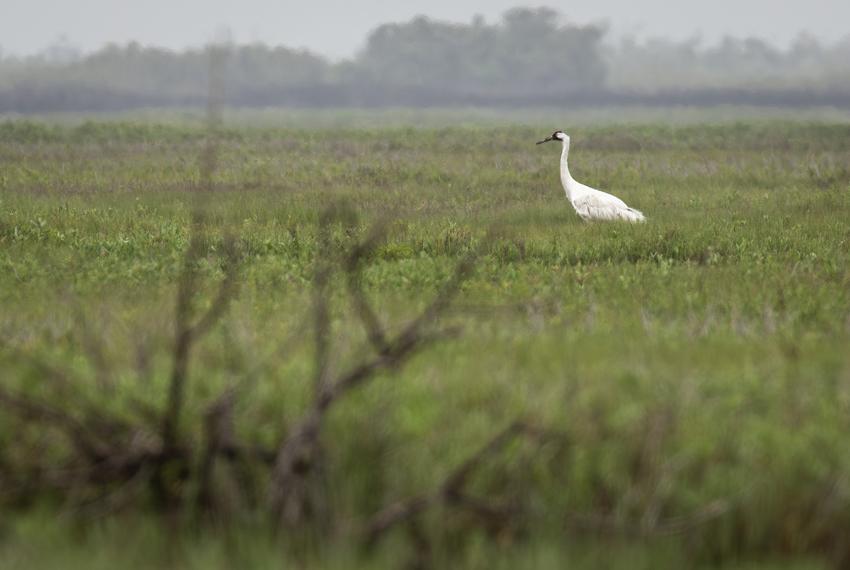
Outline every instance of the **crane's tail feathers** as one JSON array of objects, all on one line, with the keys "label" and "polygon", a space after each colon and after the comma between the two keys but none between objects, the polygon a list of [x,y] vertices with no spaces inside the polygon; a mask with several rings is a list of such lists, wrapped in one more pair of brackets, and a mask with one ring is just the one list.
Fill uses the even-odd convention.
[{"label": "crane's tail feathers", "polygon": [[628,215],[624,216],[628,221],[633,222],[645,222],[646,218],[644,214],[640,211],[630,207],[627,208]]}]

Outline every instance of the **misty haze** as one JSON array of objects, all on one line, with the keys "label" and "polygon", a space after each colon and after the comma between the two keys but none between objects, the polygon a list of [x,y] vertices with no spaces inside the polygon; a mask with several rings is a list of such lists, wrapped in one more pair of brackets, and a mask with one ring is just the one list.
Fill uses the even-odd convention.
[{"label": "misty haze", "polygon": [[[403,22],[380,24],[367,34],[353,58],[334,62],[316,52],[290,47],[232,43],[226,67],[227,103],[236,107],[304,107],[463,106],[644,105],[651,106],[736,104],[743,105],[848,107],[850,99],[850,38],[828,42],[802,32],[781,49],[759,38],[726,36],[717,41],[618,38],[602,24],[577,24],[551,8],[511,8],[491,22],[478,15],[467,23],[453,23],[421,16]],[[64,39],[36,55],[25,57],[4,56],[0,61],[0,112],[111,111],[137,108],[203,106],[207,91],[207,55],[202,47],[175,51],[137,43],[115,44],[85,53]]]}]

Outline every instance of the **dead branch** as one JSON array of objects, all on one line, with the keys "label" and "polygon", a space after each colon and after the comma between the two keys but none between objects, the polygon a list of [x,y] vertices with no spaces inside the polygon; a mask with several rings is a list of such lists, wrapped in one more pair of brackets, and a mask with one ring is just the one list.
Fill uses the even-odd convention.
[{"label": "dead branch", "polygon": [[21,394],[16,394],[0,387],[0,402],[20,417],[31,420],[40,420],[56,427],[67,435],[71,441],[79,451],[89,458],[102,458],[108,454],[108,448],[80,420],[58,408],[49,404]]},{"label": "dead branch", "polygon": [[[235,241],[227,235],[224,241],[224,266],[225,274],[219,285],[218,293],[205,313],[195,320],[194,299],[199,292],[197,264],[203,256],[204,229],[206,220],[206,197],[214,188],[214,176],[218,159],[218,133],[221,122],[221,111],[223,91],[223,66],[226,50],[221,46],[212,46],[210,50],[210,77],[206,123],[207,135],[200,163],[200,179],[203,192],[195,192],[191,224],[189,245],[186,251],[178,287],[175,316],[175,337],[172,353],[172,366],[165,410],[163,414],[161,431],[162,437],[163,457],[174,456],[172,452],[178,445],[178,431],[184,405],[190,356],[193,347],[218,321],[229,306],[236,285],[238,269]],[[174,498],[168,490],[169,486],[165,480],[167,461],[163,461],[154,472],[153,483],[155,494],[162,504],[174,503]]]},{"label": "dead branch", "polygon": [[[190,357],[193,347],[220,321],[236,292],[239,256],[234,238],[225,235],[221,256],[224,274],[208,308],[201,312],[194,306],[201,288],[198,265],[205,255],[206,193],[195,192],[189,232],[189,244],[184,255],[176,299],[174,341],[172,347],[172,364],[164,412],[155,411],[155,429],[134,426],[88,404],[79,413],[71,414],[42,400],[0,388],[0,403],[25,419],[53,426],[68,437],[77,453],[70,458],[66,467],[51,471],[71,478],[79,483],[86,482],[108,486],[123,484],[138,477],[149,480],[162,504],[173,506],[176,502],[167,473],[176,472],[178,477],[188,477],[194,450],[180,442],[179,427],[187,391]],[[222,401],[208,417],[208,438],[200,472],[201,492],[209,494],[212,469],[216,456],[257,459],[271,464],[271,453],[253,446],[238,445],[226,427],[232,425],[229,400]],[[222,61],[226,50],[216,47],[211,50],[210,91],[207,123],[208,133],[200,161],[201,188],[208,191],[214,189],[214,177],[217,161],[217,133],[221,121]],[[76,314],[82,334],[83,347],[95,372],[98,385],[103,388],[112,386],[114,371],[110,370],[101,339],[96,339],[83,311],[78,306]],[[62,387],[70,387],[65,371],[54,369],[42,361],[33,360],[43,373],[62,380]],[[140,378],[149,373],[149,357],[146,348],[140,350]],[[151,409],[141,402],[136,404],[150,423]],[[68,391],[76,398],[82,398],[80,390]]]},{"label": "dead branch", "polygon": [[224,264],[225,274],[219,285],[218,291],[209,308],[192,328],[191,335],[194,342],[207,334],[212,327],[219,321],[228,307],[230,302],[235,295],[238,283],[239,255],[235,241],[232,236],[226,236],[224,242]]},{"label": "dead branch", "polygon": [[246,445],[238,442],[235,433],[234,408],[238,391],[237,385],[226,389],[207,409],[204,420],[204,445],[196,472],[198,480],[198,488],[195,505],[202,511],[211,512],[217,509],[216,493],[214,486],[216,465],[219,458],[225,460],[237,470],[236,474],[242,482],[242,490],[249,494],[248,490],[254,486],[250,484],[250,467],[257,463],[270,467],[274,464],[276,455],[274,451],[257,445]]},{"label": "dead branch", "polygon": [[365,527],[364,535],[367,547],[374,546],[386,532],[398,524],[413,519],[426,510],[437,504],[450,504],[470,511],[485,519],[503,519],[516,510],[469,496],[464,490],[469,479],[486,462],[499,453],[520,435],[540,437],[544,432],[533,427],[521,420],[517,420],[498,433],[447,475],[435,490],[393,503],[372,517]]},{"label": "dead branch", "polygon": [[201,254],[199,241],[195,238],[194,243],[190,244],[185,257],[183,270],[179,286],[175,316],[176,322],[176,333],[172,353],[172,370],[170,379],[166,411],[163,417],[162,435],[164,447],[172,446],[176,442],[178,425],[182,409],[188,373],[189,357],[193,345],[201,339],[223,315],[235,293],[238,270],[236,247],[229,238],[225,242],[225,274],[219,285],[218,291],[207,311],[193,325],[193,301],[197,293],[197,273],[194,266]]},{"label": "dead branch", "polygon": [[213,483],[216,458],[224,447],[230,445],[234,438],[233,429],[233,413],[234,395],[232,390],[226,390],[207,410],[204,420],[204,449],[202,453],[198,470],[198,476],[199,480],[196,503],[201,510],[211,510],[213,505]]},{"label": "dead branch", "polygon": [[450,495],[460,491],[465,485],[470,475],[476,471],[482,463],[500,451],[518,435],[527,431],[527,423],[517,420],[495,436],[484,446],[455,469],[445,480],[441,489],[442,495]]},{"label": "dead branch", "polygon": [[384,329],[376,313],[369,302],[362,286],[362,267],[364,262],[371,254],[380,242],[384,239],[386,226],[385,222],[376,224],[365,240],[353,248],[347,257],[345,264],[348,292],[356,312],[367,333],[368,339],[378,354],[386,354],[390,349]]},{"label": "dead branch", "polygon": [[[51,404],[26,395],[13,393],[0,387],[0,403],[23,419],[54,427],[67,436],[77,453],[69,457],[65,467],[52,466],[40,472],[39,478],[50,487],[70,492],[85,482],[106,488],[116,484],[120,485],[137,475],[145,466],[154,465],[162,461],[163,453],[158,440],[152,433],[133,428],[121,421],[102,414],[91,413],[85,418],[78,418]],[[185,453],[185,450],[174,450],[174,453]]]},{"label": "dead branch", "polygon": [[[178,290],[176,313],[176,333],[172,353],[172,369],[169,384],[166,408],[162,418],[161,434],[164,458],[172,454],[171,450],[178,446],[178,430],[184,404],[191,350],[198,341],[211,330],[214,324],[221,318],[228,307],[235,293],[238,271],[238,266],[236,249],[231,239],[225,239],[225,274],[219,284],[218,291],[209,308],[193,323],[193,301],[198,291],[196,270],[194,266],[201,253],[199,239],[195,236],[187,251],[184,262],[184,267]],[[169,502],[164,480],[164,465],[155,471],[155,490],[161,501]]]},{"label": "dead branch", "polygon": [[166,410],[162,417],[162,436],[164,447],[173,446],[176,438],[177,425],[182,408],[186,379],[188,371],[189,355],[194,340],[193,335],[193,328],[190,322],[191,316],[191,302],[196,290],[197,275],[193,264],[199,256],[200,244],[200,239],[194,235],[184,258],[184,265],[179,284],[175,316],[176,326],[175,340],[172,350],[172,367],[167,398]]},{"label": "dead branch", "polygon": [[320,393],[326,388],[330,366],[329,360],[330,338],[330,301],[328,288],[331,275],[330,254],[330,212],[324,212],[320,221],[318,232],[318,249],[313,278],[313,328],[315,349],[314,350],[314,377],[313,384],[316,395]]},{"label": "dead branch", "polygon": [[457,265],[452,276],[428,306],[398,334],[388,342],[385,351],[374,359],[358,365],[343,375],[321,395],[316,407],[325,409],[346,392],[354,388],[380,371],[396,368],[401,365],[417,350],[447,335],[446,331],[430,331],[426,330],[448,306],[473,268],[476,255],[473,251]]},{"label": "dead branch", "polygon": [[[73,376],[71,372],[51,364],[41,357],[12,345],[6,344],[5,348],[18,358],[24,361],[47,378],[54,382],[49,386],[57,392],[56,396],[67,405],[72,403],[81,410],[76,416],[66,413],[63,408],[54,406],[43,400],[35,399],[27,395],[5,391],[6,395],[17,402],[18,413],[28,410],[26,419],[34,420],[39,419],[52,423],[62,416],[71,419],[86,430],[91,437],[99,441],[100,454],[106,453],[106,442],[118,433],[128,433],[132,427],[125,421],[116,416],[108,414],[102,407],[97,405],[74,386],[82,379]],[[96,375],[109,374],[98,381],[100,387],[113,384],[111,378],[112,372],[107,364]],[[30,413],[38,409],[42,412],[51,411],[46,414]],[[93,335],[90,340],[93,344],[96,340]]]},{"label": "dead branch", "polygon": [[670,536],[686,533],[724,515],[732,509],[732,502],[725,499],[719,499],[710,502],[687,515],[678,516],[659,520],[653,527],[649,528],[643,524],[624,521],[609,515],[589,513],[567,513],[567,526],[575,530],[628,537],[643,538],[661,536]]},{"label": "dead branch", "polygon": [[[473,268],[477,252],[473,251],[457,264],[452,276],[428,306],[399,333],[392,337],[387,334],[359,287],[359,265],[381,238],[383,229],[373,230],[366,240],[350,252],[345,265],[348,275],[349,290],[372,343],[379,355],[340,374],[336,379],[323,382],[315,397],[311,407],[280,445],[270,485],[269,499],[275,518],[286,526],[296,526],[305,520],[310,509],[308,502],[310,491],[309,474],[320,452],[319,437],[325,415],[332,406],[349,391],[373,378],[380,372],[399,368],[416,352],[444,335],[428,329],[450,303]],[[317,346],[325,354],[327,338],[322,338],[318,326],[323,326],[323,321],[317,319]],[[317,370],[326,370],[328,363],[316,361]],[[316,272],[324,271],[320,263]],[[323,223],[328,224],[325,216]]]},{"label": "dead branch", "polygon": [[91,518],[102,518],[119,511],[141,495],[150,474],[150,465],[142,464],[134,473],[119,481],[114,489],[108,486],[94,499],[84,503],[71,510],[70,514],[81,515]]},{"label": "dead branch", "polygon": [[660,521],[653,530],[654,535],[667,536],[685,533],[705,524],[726,514],[732,509],[732,503],[724,499],[720,499],[712,501],[698,509],[688,515],[673,517]]}]

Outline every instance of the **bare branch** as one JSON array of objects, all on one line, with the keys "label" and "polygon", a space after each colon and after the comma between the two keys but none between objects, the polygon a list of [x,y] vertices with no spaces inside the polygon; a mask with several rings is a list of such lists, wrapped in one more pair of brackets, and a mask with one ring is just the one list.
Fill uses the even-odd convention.
[{"label": "bare branch", "polygon": [[318,230],[318,251],[315,261],[313,280],[313,328],[315,349],[314,356],[314,377],[313,384],[316,395],[320,393],[326,388],[330,366],[329,358],[330,342],[330,310],[329,283],[331,275],[330,257],[330,227],[332,212],[326,210],[321,217]]},{"label": "bare branch", "polygon": [[[428,306],[396,336],[387,340],[374,312],[360,293],[359,284],[349,280],[349,290],[354,292],[355,304],[360,303],[357,308],[371,338],[379,353],[374,359],[356,365],[332,382],[326,381],[317,392],[312,407],[280,445],[270,485],[269,500],[278,522],[293,526],[302,522],[309,508],[306,502],[309,495],[309,474],[319,453],[319,437],[325,414],[336,401],[346,393],[373,378],[378,372],[399,367],[421,348],[444,335],[426,330],[450,303],[473,268],[477,252],[473,251],[457,264],[451,277]],[[350,275],[359,271],[359,264],[379,240],[382,230],[373,230],[368,238],[351,252],[346,266]],[[317,354],[325,341],[317,327]],[[317,370],[324,370],[325,363],[317,362]]]},{"label": "bare branch", "polygon": [[451,277],[444,285],[428,307],[396,337],[395,343],[403,343],[412,336],[416,336],[422,328],[435,320],[448,306],[459,291],[462,284],[469,276],[473,270],[478,256],[478,251],[471,251],[456,265]]},{"label": "bare branch", "polygon": [[436,502],[441,499],[443,495],[432,493],[427,493],[393,503],[371,518],[364,533],[367,546],[374,546],[384,533],[400,522],[412,519],[429,508]]},{"label": "bare branch", "polygon": [[193,299],[199,290],[196,264],[203,255],[203,235],[206,218],[206,199],[214,187],[214,178],[218,157],[218,132],[221,121],[221,108],[223,101],[223,67],[226,50],[223,46],[212,46],[210,50],[210,76],[206,124],[207,128],[207,137],[200,164],[200,180],[204,192],[195,192],[190,232],[190,238],[179,283],[175,315],[175,338],[173,348],[172,367],[165,410],[162,421],[162,436],[163,456],[154,473],[153,488],[160,502],[164,504],[173,504],[166,478],[166,464],[178,446],[178,433],[188,379],[188,370],[191,350],[195,342],[210,330],[221,317],[229,305],[236,280],[236,255],[232,240],[225,239],[226,259],[225,277],[220,284],[218,293],[207,312],[193,325],[194,314]]},{"label": "bare branch", "polygon": [[46,403],[23,395],[10,392],[4,388],[0,387],[0,402],[8,408],[23,418],[44,421],[55,426],[66,433],[79,450],[89,457],[95,458],[104,457],[108,453],[105,447],[80,420],[58,408]]},{"label": "bare branch", "polygon": [[393,368],[401,364],[416,350],[445,335],[438,333],[427,333],[424,329],[434,321],[448,306],[473,268],[477,253],[472,252],[456,265],[453,275],[423,312],[406,326],[402,331],[387,343],[387,348],[378,358],[360,365],[340,377],[330,390],[323,394],[317,405],[326,408],[337,398],[383,369]]},{"label": "bare branch", "polygon": [[474,511],[481,515],[495,516],[500,510],[485,502],[466,495],[463,490],[469,478],[489,459],[500,452],[519,435],[538,435],[538,431],[529,427],[524,421],[517,420],[498,433],[447,475],[436,490],[394,503],[374,516],[366,526],[365,535],[367,545],[374,545],[384,533],[402,521],[409,520],[437,503],[450,502]]},{"label": "bare branch", "polygon": [[387,352],[356,366],[340,376],[336,381],[320,394],[315,404],[317,408],[323,411],[330,407],[333,403],[347,392],[372,378],[381,371],[396,369],[401,366],[419,350],[439,339],[444,338],[448,335],[441,331],[425,333],[418,332],[414,334],[407,334],[392,341],[388,347]]},{"label": "bare branch", "polygon": [[239,267],[238,254],[235,243],[232,237],[226,237],[225,242],[225,275],[220,283],[218,292],[207,311],[190,330],[193,341],[200,340],[224,314],[235,294]]},{"label": "bare branch", "polygon": [[196,502],[199,508],[207,510],[211,509],[213,505],[213,481],[216,457],[223,448],[231,444],[233,440],[233,415],[234,395],[233,391],[228,389],[216,399],[206,412],[204,430],[205,446],[201,458],[198,473],[199,482]]},{"label": "bare branch", "polygon": [[347,284],[349,293],[356,312],[366,330],[368,338],[377,353],[383,355],[389,352],[390,348],[385,331],[376,313],[369,302],[362,286],[362,267],[363,263],[385,237],[386,220],[374,226],[365,240],[353,248],[346,260],[345,266],[347,277]]},{"label": "bare branch", "polygon": [[609,515],[590,513],[569,513],[566,518],[568,523],[573,529],[632,537],[668,536],[686,533],[696,528],[728,513],[731,509],[732,505],[730,501],[723,499],[719,499],[710,502],[688,515],[679,516],[661,520],[651,529],[642,524],[623,521]]}]

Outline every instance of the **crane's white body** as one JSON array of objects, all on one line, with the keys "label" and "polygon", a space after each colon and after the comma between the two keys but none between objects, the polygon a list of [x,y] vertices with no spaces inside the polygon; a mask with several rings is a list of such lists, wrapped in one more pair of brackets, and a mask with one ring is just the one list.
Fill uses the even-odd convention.
[{"label": "crane's white body", "polygon": [[630,207],[617,197],[605,192],[592,188],[577,181],[570,174],[568,163],[570,140],[569,136],[559,131],[552,138],[562,141],[562,151],[560,163],[560,177],[566,196],[579,216],[586,221],[596,220],[613,221],[644,222],[646,218],[642,212]]}]

